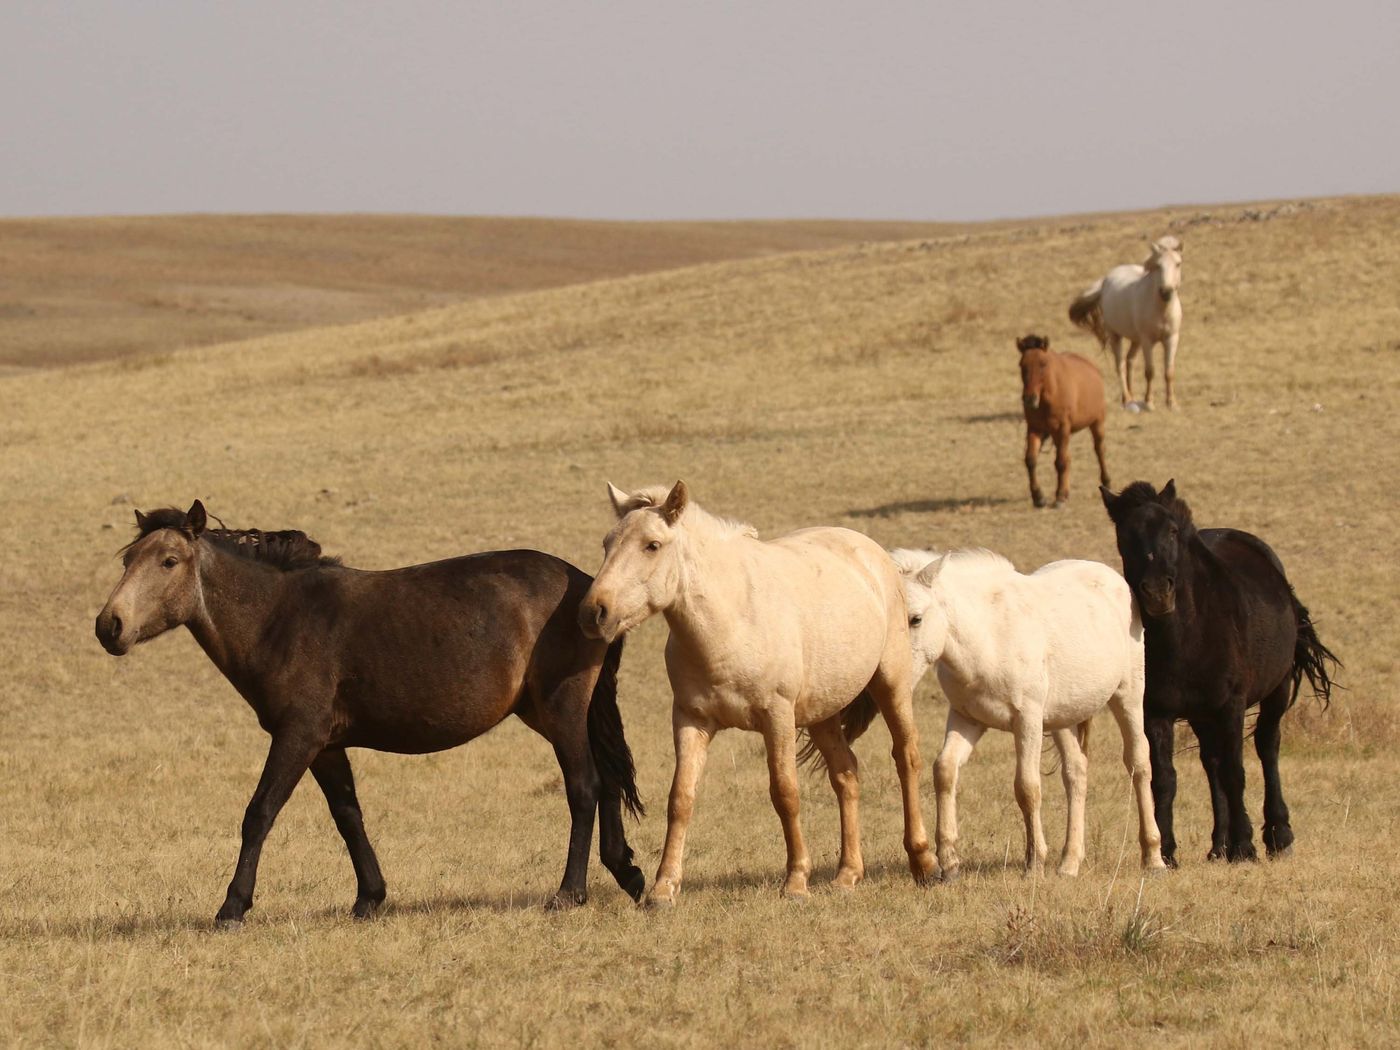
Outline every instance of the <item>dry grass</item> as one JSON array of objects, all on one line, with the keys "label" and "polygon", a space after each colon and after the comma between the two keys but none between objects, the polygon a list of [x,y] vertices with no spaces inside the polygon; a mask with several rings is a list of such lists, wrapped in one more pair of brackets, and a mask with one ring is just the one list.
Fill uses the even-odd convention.
[{"label": "dry grass", "polygon": [[[1064,555],[1114,560],[1112,532],[1096,499],[1087,449],[1078,449],[1072,505],[1059,513],[1031,511],[1021,466],[1013,337],[1032,328],[1089,351],[1063,315],[1077,289],[1189,212],[1030,224],[953,238],[761,259],[478,301],[415,316],[0,380],[1,565],[0,810],[0,1043],[27,1045],[423,1044],[650,1045],[1048,1044],[1393,1045],[1396,1035],[1396,639],[1400,634],[1400,574],[1391,550],[1400,441],[1398,198],[1326,202],[1256,222],[1227,209],[1187,226],[1179,414],[1110,417],[1109,462],[1117,483],[1174,476],[1202,522],[1254,529],[1276,545],[1326,641],[1346,659],[1345,691],[1327,713],[1305,704],[1286,719],[1283,776],[1299,839],[1293,859],[1239,869],[1205,864],[1210,808],[1193,752],[1180,755],[1182,870],[1139,885],[1128,787],[1107,725],[1095,732],[1087,866],[1078,880],[1020,878],[1008,741],[989,737],[963,781],[965,880],[918,891],[903,870],[896,785],[880,728],[860,744],[869,882],[848,898],[819,892],[805,908],[777,900],[783,852],[756,736],[727,733],[715,745],[692,837],[682,905],[670,916],[639,913],[594,865],[592,903],[563,917],[536,908],[558,882],[567,827],[557,770],[545,743],[512,724],[459,751],[418,759],[356,754],[363,803],[390,884],[391,910],[369,926],[349,922],[350,867],[316,792],[302,786],[265,850],[257,907],[239,936],[208,930],[236,853],[237,824],[267,746],[250,713],[184,633],[114,661],[91,638],[91,619],[114,581],[132,507],[202,498],[232,525],[301,526],[351,563],[378,568],[489,547],[540,546],[594,569],[607,514],[603,485],[686,478],[699,501],[775,532],[805,523],[847,523],[890,545],[990,545],[1027,568]],[[661,840],[670,749],[661,624],[647,624],[627,649],[620,697],[651,813],[631,834],[650,876]],[[810,782],[803,813],[822,874],[835,867],[836,813],[825,783]],[[925,755],[937,749],[944,705],[927,685],[919,700]],[[1049,780],[1047,826],[1062,821],[1061,790]],[[1250,810],[1260,810],[1258,767],[1250,772]]]},{"label": "dry grass", "polygon": [[189,347],[415,311],[470,299],[759,255],[941,235],[968,227],[952,224],[836,221],[640,223],[394,216],[197,216],[16,220],[0,220],[0,372]]}]

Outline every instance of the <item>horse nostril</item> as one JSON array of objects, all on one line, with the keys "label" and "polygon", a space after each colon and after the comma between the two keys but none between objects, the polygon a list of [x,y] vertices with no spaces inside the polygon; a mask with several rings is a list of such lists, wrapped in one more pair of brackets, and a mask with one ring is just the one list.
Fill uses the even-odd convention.
[{"label": "horse nostril", "polygon": [[122,622],[119,616],[113,615],[109,621],[108,637],[114,641],[120,638],[122,631]]},{"label": "horse nostril", "polygon": [[600,626],[607,621],[607,606],[600,604],[596,606],[595,621]]}]

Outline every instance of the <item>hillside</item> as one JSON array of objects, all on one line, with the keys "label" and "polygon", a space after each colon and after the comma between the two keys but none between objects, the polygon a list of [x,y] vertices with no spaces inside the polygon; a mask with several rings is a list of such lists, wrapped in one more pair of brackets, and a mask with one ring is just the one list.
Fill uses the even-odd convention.
[{"label": "hillside", "polygon": [[0,220],[0,367],[48,367],[139,352],[156,352],[413,311],[474,298],[526,291],[723,260],[873,241],[891,241],[948,234],[969,227],[927,223],[829,222],[635,223],[556,220],[386,216],[197,216]]},{"label": "hillside", "polygon": [[[377,1041],[564,1045],[862,1044],[1237,1045],[1274,1038],[1293,1043],[1387,1046],[1397,1026],[1395,746],[1400,745],[1400,570],[1392,551],[1400,452],[1399,196],[1056,220],[698,266],[520,294],[500,294],[407,315],[0,378],[0,546],[0,720],[1,970],[7,977],[0,1043],[134,1045]],[[1299,841],[1290,860],[1241,868],[1206,864],[1211,806],[1194,749],[1178,754],[1180,871],[1140,885],[1132,864],[1135,822],[1112,728],[1097,726],[1090,764],[1088,859],[1080,879],[1022,880],[1014,861],[1021,837],[1007,737],[989,733],[962,778],[963,881],[917,891],[904,872],[897,787],[882,726],[859,743],[867,882],[848,898],[819,889],[805,908],[778,901],[783,852],[758,737],[733,731],[716,740],[691,833],[682,903],[672,916],[639,913],[593,862],[589,907],[558,917],[534,907],[557,885],[567,828],[560,779],[548,746],[514,722],[460,750],[425,758],[353,754],[366,820],[389,882],[390,911],[369,926],[348,921],[352,873],[319,794],[303,783],[267,841],[255,910],[240,936],[208,932],[236,854],[239,821],[267,749],[252,714],[183,631],[113,660],[94,641],[91,622],[118,576],[133,509],[201,500],[230,526],[301,527],[349,564],[377,569],[496,547],[542,547],[595,571],[610,518],[604,486],[686,479],[697,502],[774,534],[805,524],[847,524],[888,545],[990,546],[1026,570],[1062,556],[1118,562],[1086,439],[1077,437],[1068,508],[1035,512],[1026,493],[1014,337],[1035,330],[1098,361],[1098,349],[1064,317],[1074,293],[1169,229],[1185,241],[1179,413],[1109,414],[1107,455],[1114,485],[1173,477],[1199,523],[1251,529],[1276,547],[1324,639],[1347,663],[1331,710],[1305,700],[1285,719],[1282,776]],[[630,638],[620,676],[621,705],[649,815],[628,832],[650,881],[662,840],[672,753],[661,622]],[[822,884],[835,866],[837,816],[824,779],[803,781],[803,818]],[[918,692],[927,820],[945,705],[929,681]],[[1047,764],[1045,823],[1053,851],[1061,843],[1064,793]],[[1260,816],[1259,767],[1247,753],[1249,811]]]}]

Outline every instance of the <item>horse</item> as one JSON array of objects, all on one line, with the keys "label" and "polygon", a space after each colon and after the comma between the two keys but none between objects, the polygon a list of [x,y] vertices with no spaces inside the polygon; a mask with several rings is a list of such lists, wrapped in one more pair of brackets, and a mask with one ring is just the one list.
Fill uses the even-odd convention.
[{"label": "horse", "polygon": [[182,624],[251,707],[272,742],[262,773],[245,813],[238,862],[215,925],[239,927],[252,904],[260,852],[275,818],[309,767],[350,855],[357,883],[354,918],[370,918],[386,898],[385,882],[362,823],[347,747],[418,755],[455,747],[488,731],[512,713],[551,743],[562,771],[572,824],[563,881],[546,907],[562,910],[585,902],[595,810],[599,816],[600,859],[624,890],[638,900],[645,884],[624,836],[622,807],[639,816],[642,806],[615,696],[621,647],[582,636],[576,612],[592,578],[560,559],[530,550],[490,552],[386,571],[361,571],[322,556],[320,545],[298,530],[209,529],[205,507],[197,500],[185,513],[173,507],[136,515],[138,536],[122,550],[124,572],[96,621],[97,639],[115,657]]},{"label": "horse", "polygon": [[[1159,341],[1163,347],[1167,408],[1177,408],[1174,387],[1175,363],[1182,317],[1179,289],[1181,280],[1182,246],[1177,238],[1169,236],[1152,243],[1148,259],[1141,265],[1119,265],[1074,300],[1069,309],[1070,321],[1095,335],[1102,347],[1113,349],[1123,407],[1136,410],[1129,374],[1133,356],[1143,350],[1146,388],[1141,408],[1152,410],[1153,348]],[[1122,347],[1123,338],[1130,340],[1126,359]]]},{"label": "horse", "polygon": [[1022,400],[1027,427],[1025,461],[1033,504],[1036,508],[1044,507],[1046,502],[1036,480],[1036,467],[1043,440],[1050,437],[1055,444],[1057,481],[1054,507],[1061,507],[1069,498],[1070,439],[1072,434],[1088,427],[1091,432],[1102,484],[1109,484],[1104,454],[1105,405],[1103,383],[1097,367],[1081,355],[1051,350],[1048,336],[1028,335],[1017,340],[1023,389]]},{"label": "horse", "polygon": [[1144,662],[1142,625],[1128,585],[1118,573],[1097,562],[1070,560],[1053,562],[1028,575],[1019,574],[1008,560],[989,551],[955,551],[940,555],[930,551],[896,550],[891,554],[904,576],[916,681],[933,665],[949,706],[944,744],[935,764],[937,858],[945,881],[954,881],[960,872],[956,795],[959,772],[987,727],[1009,732],[1015,737],[1016,767],[1014,790],[1025,824],[1025,868],[1030,875],[1042,873],[1047,852],[1040,816],[1040,758],[1043,733],[1049,731],[1059,753],[1068,806],[1066,837],[1058,870],[1064,876],[1077,876],[1084,856],[1087,743],[1092,716],[1107,707],[1117,722],[1136,799],[1142,868],[1149,873],[1165,869],[1151,795],[1149,748],[1143,727]]},{"label": "horse", "polygon": [[859,787],[856,760],[842,732],[842,714],[856,699],[883,716],[890,729],[904,808],[904,844],[915,881],[926,882],[935,868],[918,800],[920,764],[912,705],[911,655],[904,600],[897,569],[883,548],[864,535],[841,528],[807,528],[765,542],[751,526],[717,517],[690,500],[686,484],[679,480],[669,491],[662,485],[628,493],[608,484],[617,522],[604,539],[604,562],[580,606],[583,630],[608,642],[661,612],[670,629],[664,657],[673,696],[672,721],[676,759],[663,854],[646,903],[655,906],[674,905],[681,886],[684,845],[708,748],[718,731],[733,727],[763,734],[773,800],[788,848],[784,896],[805,899],[812,865],[798,819],[797,731],[804,726],[826,762],[830,782],[840,804],[841,846],[834,887],[851,890],[864,876],[858,819]]},{"label": "horse", "polygon": [[1171,479],[1159,493],[1149,482],[1134,482],[1116,496],[1105,486],[1100,492],[1114,528],[1126,578],[1143,612],[1146,662],[1145,708],[1155,808],[1167,864],[1177,866],[1172,810],[1176,786],[1173,753],[1175,722],[1184,718],[1196,734],[1212,800],[1213,822],[1209,860],[1250,861],[1258,858],[1244,801],[1243,739],[1246,708],[1259,707],[1253,738],[1264,776],[1263,841],[1270,857],[1286,856],[1295,840],[1278,773],[1281,717],[1296,701],[1304,677],[1325,707],[1330,701],[1338,659],[1320,640],[1307,610],[1299,601],[1275,552],[1256,535],[1229,528],[1198,529]]}]

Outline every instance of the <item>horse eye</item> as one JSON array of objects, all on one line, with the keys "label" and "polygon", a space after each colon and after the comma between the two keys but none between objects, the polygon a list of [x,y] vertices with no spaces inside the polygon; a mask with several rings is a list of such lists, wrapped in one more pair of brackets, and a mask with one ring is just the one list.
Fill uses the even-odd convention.
[{"label": "horse eye", "polygon": [[164,559],[162,564],[164,568],[171,569],[178,564],[178,559],[174,556],[169,556]]},{"label": "horse eye", "polygon": [[655,552],[659,550],[661,545],[657,540],[647,543],[644,549],[648,552]]},{"label": "horse eye", "polygon": [[914,615],[909,617],[909,626],[912,628],[920,626],[923,619],[921,615]]}]

